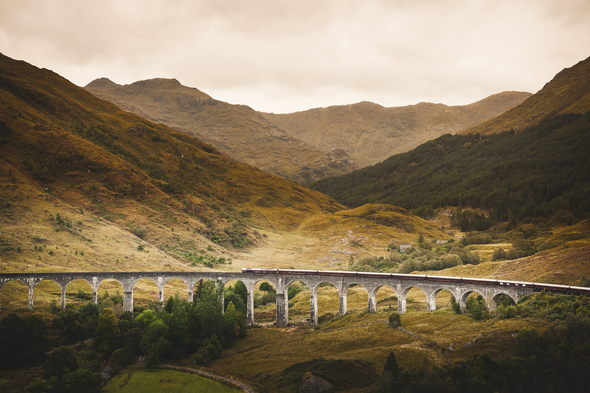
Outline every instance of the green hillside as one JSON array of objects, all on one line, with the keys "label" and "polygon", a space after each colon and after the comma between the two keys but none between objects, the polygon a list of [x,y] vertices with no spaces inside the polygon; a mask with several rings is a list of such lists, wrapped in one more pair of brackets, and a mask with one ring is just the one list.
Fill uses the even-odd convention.
[{"label": "green hillside", "polygon": [[590,134],[590,112],[584,115],[574,114],[556,116],[518,133],[506,132],[490,135],[473,134],[452,136],[446,135],[426,143],[407,153],[394,156],[379,164],[340,177],[325,179],[311,184],[311,188],[326,193],[349,207],[355,207],[367,203],[385,203],[412,209],[417,213],[423,213],[432,208],[451,206],[481,208],[490,211],[492,220],[499,221],[554,215],[584,217],[590,210]]}]

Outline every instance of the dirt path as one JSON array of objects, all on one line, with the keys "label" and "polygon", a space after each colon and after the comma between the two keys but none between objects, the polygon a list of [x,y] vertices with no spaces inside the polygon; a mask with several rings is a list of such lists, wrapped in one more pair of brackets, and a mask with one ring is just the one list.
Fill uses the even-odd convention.
[{"label": "dirt path", "polygon": [[163,368],[173,369],[179,371],[194,373],[210,378],[224,381],[232,384],[240,388],[247,393],[256,393],[253,389],[247,385],[239,381],[229,378],[221,376],[205,371],[198,369],[189,368],[170,365],[163,366]]}]

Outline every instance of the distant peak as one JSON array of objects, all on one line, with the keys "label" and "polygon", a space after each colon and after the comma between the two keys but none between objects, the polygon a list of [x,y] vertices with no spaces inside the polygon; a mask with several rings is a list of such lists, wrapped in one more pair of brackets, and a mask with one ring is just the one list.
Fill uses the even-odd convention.
[{"label": "distant peak", "polygon": [[166,78],[155,78],[139,81],[132,83],[134,85],[143,87],[160,88],[178,88],[183,86],[177,79],[173,78],[170,79]]},{"label": "distant peak", "polygon": [[85,86],[87,88],[103,89],[120,86],[109,79],[105,77],[103,77],[94,80]]}]

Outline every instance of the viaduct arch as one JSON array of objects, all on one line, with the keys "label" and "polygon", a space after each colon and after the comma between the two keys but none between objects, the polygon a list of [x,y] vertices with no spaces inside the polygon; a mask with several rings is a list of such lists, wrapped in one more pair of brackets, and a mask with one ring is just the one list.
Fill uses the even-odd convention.
[{"label": "viaduct arch", "polygon": [[368,294],[368,313],[376,312],[376,293],[383,286],[388,286],[396,292],[398,299],[398,313],[406,313],[406,297],[411,288],[418,288],[424,292],[427,302],[427,311],[436,311],[436,298],[439,292],[446,289],[453,295],[464,312],[467,298],[471,292],[478,292],[483,296],[489,309],[494,311],[498,296],[504,294],[513,299],[516,304],[523,295],[533,294],[533,288],[515,285],[507,281],[496,285],[484,284],[471,284],[429,281],[422,277],[399,279],[388,276],[378,277],[343,276],[332,272],[319,271],[314,275],[304,274],[292,269],[287,275],[279,271],[271,273],[231,272],[79,272],[57,273],[16,273],[0,274],[0,296],[3,286],[8,282],[17,280],[27,284],[29,291],[28,307],[33,310],[33,293],[37,284],[45,280],[57,282],[61,288],[61,309],[65,311],[66,301],[66,286],[74,280],[85,280],[91,285],[93,293],[93,302],[97,302],[98,284],[107,279],[117,280],[124,287],[123,308],[127,311],[133,311],[133,289],[136,282],[142,279],[149,279],[155,282],[159,289],[159,300],[164,301],[164,286],[169,280],[178,279],[186,283],[188,290],[188,301],[193,301],[195,283],[202,279],[226,282],[236,280],[243,282],[247,289],[247,319],[249,324],[254,324],[254,287],[258,281],[267,281],[273,284],[276,290],[276,326],[288,326],[288,289],[290,284],[296,281],[304,283],[310,289],[310,326],[318,325],[318,288],[323,282],[331,283],[337,288],[339,295],[339,315],[344,316],[347,312],[347,290],[354,285],[359,285],[365,288]]}]

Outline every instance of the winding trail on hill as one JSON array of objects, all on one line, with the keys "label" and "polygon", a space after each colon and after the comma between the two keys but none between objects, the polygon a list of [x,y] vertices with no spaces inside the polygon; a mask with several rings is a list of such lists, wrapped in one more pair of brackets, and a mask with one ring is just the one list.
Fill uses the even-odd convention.
[{"label": "winding trail on hill", "polygon": [[205,371],[197,369],[170,365],[160,366],[163,368],[171,369],[183,372],[194,373],[210,378],[224,381],[232,384],[240,388],[247,393],[255,393],[255,390],[246,384],[236,380],[218,375]]}]

